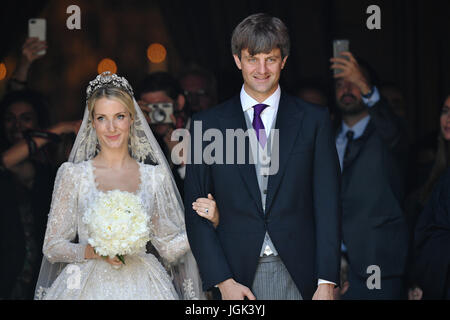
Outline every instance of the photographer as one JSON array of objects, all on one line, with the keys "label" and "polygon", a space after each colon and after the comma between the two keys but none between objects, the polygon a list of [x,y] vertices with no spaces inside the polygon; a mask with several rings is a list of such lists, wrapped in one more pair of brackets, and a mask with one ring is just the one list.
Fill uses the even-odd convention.
[{"label": "photographer", "polygon": [[193,64],[183,70],[179,77],[179,81],[185,95],[190,112],[193,113],[209,109],[217,104],[217,82],[215,76],[208,70],[197,65]]},{"label": "photographer", "polygon": [[171,166],[174,177],[181,195],[183,196],[184,165],[176,165],[172,162],[171,155],[172,150],[179,141],[171,141],[171,136],[174,129],[185,128],[189,115],[185,107],[186,101],[181,88],[177,80],[168,73],[164,72],[157,72],[146,76],[138,87],[137,97],[139,98],[138,104],[141,108],[157,139],[168,161]]}]

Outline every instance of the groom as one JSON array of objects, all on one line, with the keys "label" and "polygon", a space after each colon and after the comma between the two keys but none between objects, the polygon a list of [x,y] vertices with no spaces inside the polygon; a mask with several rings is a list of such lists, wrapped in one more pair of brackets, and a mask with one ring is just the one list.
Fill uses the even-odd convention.
[{"label": "groom", "polygon": [[[244,19],[234,30],[232,38],[232,52],[236,65],[242,72],[244,83],[240,94],[219,106],[196,115],[192,120],[201,123],[202,131],[194,130],[195,125],[191,126],[192,147],[185,182],[185,209],[187,233],[193,253],[199,266],[205,291],[218,286],[223,299],[332,299],[334,286],[339,283],[341,237],[340,233],[341,221],[339,205],[339,165],[328,113],[325,108],[320,108],[288,95],[280,89],[278,82],[289,53],[290,43],[288,32],[282,21],[264,14],[255,14]],[[206,154],[206,141],[202,145],[202,149],[195,148],[195,141],[205,139],[202,134],[209,129],[220,130],[224,141],[223,151],[225,155],[223,164],[206,161],[194,162],[193,158]],[[206,198],[209,192],[213,195],[220,213],[220,222],[216,230],[208,220],[201,217],[191,208],[197,198]],[[258,147],[251,143],[252,138],[239,141],[232,154],[226,146],[227,129],[246,131],[255,128]],[[255,149],[266,151],[266,157],[246,158],[244,164],[237,159],[240,148],[245,148],[246,154],[255,154]],[[267,170],[267,156],[276,170]]]}]

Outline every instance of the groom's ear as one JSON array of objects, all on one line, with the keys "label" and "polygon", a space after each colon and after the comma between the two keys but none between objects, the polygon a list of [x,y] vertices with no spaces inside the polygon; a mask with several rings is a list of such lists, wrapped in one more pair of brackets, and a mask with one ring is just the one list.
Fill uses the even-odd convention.
[{"label": "groom's ear", "polygon": [[284,69],[286,62],[288,58],[288,56],[285,56],[282,60],[282,64],[281,69]]},{"label": "groom's ear", "polygon": [[234,54],[233,57],[236,64],[239,70],[242,70],[242,65],[239,57],[237,56],[239,55]]}]

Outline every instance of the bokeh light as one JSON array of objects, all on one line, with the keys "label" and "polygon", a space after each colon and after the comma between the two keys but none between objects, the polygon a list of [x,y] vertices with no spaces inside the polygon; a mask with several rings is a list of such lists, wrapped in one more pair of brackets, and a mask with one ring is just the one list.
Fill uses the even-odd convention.
[{"label": "bokeh light", "polygon": [[0,65],[0,80],[4,80],[6,77],[7,73],[7,69],[5,63],[1,62]]},{"label": "bokeh light", "polygon": [[166,58],[167,52],[166,48],[162,45],[158,43],[153,43],[148,47],[147,52],[147,56],[149,60],[153,63],[159,63],[163,62]]},{"label": "bokeh light", "polygon": [[117,66],[114,60],[107,58],[105,58],[99,62],[97,70],[98,72],[98,74],[100,74],[106,71],[110,71],[112,73],[117,73]]}]

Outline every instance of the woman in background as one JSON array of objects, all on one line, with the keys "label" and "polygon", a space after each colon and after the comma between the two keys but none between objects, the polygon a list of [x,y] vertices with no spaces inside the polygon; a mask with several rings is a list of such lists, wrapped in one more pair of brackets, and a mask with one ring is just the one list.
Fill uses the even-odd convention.
[{"label": "woman in background", "polygon": [[450,280],[449,275],[450,253],[450,173],[449,169],[450,161],[450,95],[446,96],[441,112],[440,123],[440,131],[435,162],[428,179],[421,192],[419,205],[424,208],[415,220],[415,230],[412,273],[411,277],[418,287],[411,293],[415,299],[450,299]]}]

